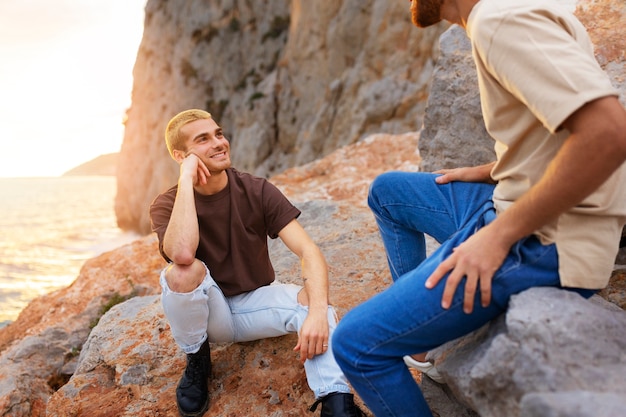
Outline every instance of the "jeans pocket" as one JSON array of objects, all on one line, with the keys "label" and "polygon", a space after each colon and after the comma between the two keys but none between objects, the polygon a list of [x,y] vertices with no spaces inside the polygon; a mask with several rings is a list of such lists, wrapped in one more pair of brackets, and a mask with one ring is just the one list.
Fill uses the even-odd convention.
[{"label": "jeans pocket", "polygon": [[548,286],[558,287],[560,283],[558,269],[558,257],[555,245],[543,245],[536,236],[532,235],[518,241],[511,249],[503,264],[493,277],[492,284],[492,295],[499,305],[505,307],[511,296],[531,287]]}]

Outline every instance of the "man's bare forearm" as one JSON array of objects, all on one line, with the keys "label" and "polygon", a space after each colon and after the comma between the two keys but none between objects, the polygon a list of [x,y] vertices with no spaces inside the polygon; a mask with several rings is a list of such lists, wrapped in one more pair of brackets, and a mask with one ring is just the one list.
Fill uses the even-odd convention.
[{"label": "man's bare forearm", "polygon": [[179,180],[177,193],[167,230],[164,237],[163,246],[165,252],[170,259],[176,264],[187,265],[191,264],[195,258],[195,254],[199,243],[199,231],[194,196],[193,179],[182,176]]},{"label": "man's bare forearm", "polygon": [[328,307],[328,297],[329,289],[327,265],[321,252],[317,246],[313,246],[305,251],[302,258],[302,272],[304,280],[304,286],[309,299],[309,307],[310,311],[319,311],[325,314]]}]

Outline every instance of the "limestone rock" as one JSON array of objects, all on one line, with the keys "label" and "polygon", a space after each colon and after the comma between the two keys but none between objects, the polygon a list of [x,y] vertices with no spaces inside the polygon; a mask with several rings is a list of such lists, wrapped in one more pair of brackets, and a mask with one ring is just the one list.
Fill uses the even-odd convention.
[{"label": "limestone rock", "polygon": [[614,417],[623,415],[626,408],[626,403],[623,394],[604,393],[583,391],[568,391],[570,392],[552,393],[533,393],[525,395],[521,402],[521,415],[526,417]]},{"label": "limestone rock", "polygon": [[153,254],[157,249],[154,238],[150,237],[87,261],[81,270],[80,275],[74,283],[68,287],[40,297],[29,304],[14,323],[0,330],[0,415],[17,416],[45,416],[46,403],[55,390],[66,383],[75,370],[77,356],[91,330],[97,323],[106,308],[130,296],[158,293],[158,272],[164,265],[164,261]]},{"label": "limestone rock", "polygon": [[312,2],[297,0],[276,0],[249,2],[183,0],[176,2],[149,0],[146,7],[145,28],[134,69],[134,84],[118,166],[118,192],[115,206],[119,227],[149,233],[148,206],[154,197],[177,181],[178,167],[168,155],[163,138],[164,125],[176,113],[190,107],[204,108],[213,113],[231,141],[233,162],[237,168],[263,176],[269,176],[318,159],[345,145],[355,143],[373,133],[400,133],[419,130],[435,58],[437,37],[447,25],[443,24],[421,31],[410,24],[407,4],[382,0],[323,0]]},{"label": "limestone rock", "polygon": [[[83,347],[76,371],[68,383],[53,395],[47,407],[47,416],[79,415],[102,416],[172,415],[176,413],[175,388],[184,367],[184,356],[173,341],[158,296],[137,297],[115,307],[103,317]],[[293,349],[297,342],[296,335],[245,343],[212,345],[213,377],[210,388],[211,398],[210,414],[217,416],[304,416],[315,399],[307,384],[304,372]],[[331,265],[331,301],[342,316],[346,310],[386,287],[387,274],[384,268],[384,255],[380,243],[373,245],[377,231],[370,216],[363,207],[318,200],[300,204],[303,214],[300,219],[303,225],[320,244]],[[301,283],[298,259],[279,241],[272,241],[271,254],[277,273],[277,279],[282,282]],[[339,223],[343,226],[341,232],[329,233],[326,225]]]},{"label": "limestone rock", "polygon": [[[368,185],[375,176],[389,168],[416,169],[419,158],[415,151],[418,137],[415,133],[399,136],[379,135],[337,151],[326,158],[286,172],[272,179],[303,212],[299,220],[323,251],[330,266],[331,291],[330,298],[340,317],[349,309],[385,288],[390,282],[384,252],[373,217],[365,205]],[[53,395],[47,407],[47,416],[60,416],[74,413],[93,416],[114,414],[121,416],[152,415],[168,415],[175,412],[175,387],[184,367],[184,357],[176,348],[166,323],[157,297],[140,297],[115,307],[103,317],[83,347],[76,372],[69,382]],[[306,383],[305,375],[292,350],[296,343],[294,335],[275,339],[213,347],[214,377],[211,384],[212,401],[210,411],[212,415],[233,416],[269,415],[302,416],[315,400]],[[277,239],[270,242],[270,253],[279,281],[301,283],[298,259]],[[387,153],[373,152],[381,148],[388,149]],[[348,155],[354,163],[346,164]]]},{"label": "limestone rock", "polygon": [[[611,411],[626,408],[626,312],[604,301],[591,302],[572,292],[551,288],[533,288],[512,297],[507,313],[482,329],[458,340],[448,343],[432,353],[450,389],[462,403],[468,404],[482,417],[517,416],[618,416]],[[585,407],[575,407],[583,398],[587,403]],[[572,402],[575,395],[578,399]]]},{"label": "limestone rock", "polygon": [[440,52],[433,78],[431,91],[428,100],[419,147],[423,161],[421,167],[422,171],[429,172],[439,169],[466,166],[474,166],[491,162],[496,158],[493,148],[494,140],[487,134],[482,116],[475,66],[471,54],[471,46],[463,28],[455,25],[442,34],[440,40]]}]

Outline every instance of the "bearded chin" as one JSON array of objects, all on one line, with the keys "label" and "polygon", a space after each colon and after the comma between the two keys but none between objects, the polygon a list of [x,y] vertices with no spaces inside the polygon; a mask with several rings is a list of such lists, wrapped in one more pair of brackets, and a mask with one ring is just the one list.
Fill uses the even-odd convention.
[{"label": "bearded chin", "polygon": [[425,28],[438,23],[442,20],[440,16],[441,5],[440,2],[434,1],[421,1],[416,4],[414,4],[411,10],[412,20],[413,24],[421,28]]}]

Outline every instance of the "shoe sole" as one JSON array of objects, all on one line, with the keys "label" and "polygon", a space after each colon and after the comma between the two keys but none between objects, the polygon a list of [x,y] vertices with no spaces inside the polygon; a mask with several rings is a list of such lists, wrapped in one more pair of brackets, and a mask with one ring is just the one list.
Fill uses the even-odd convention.
[{"label": "shoe sole", "polygon": [[179,413],[181,417],[201,417],[207,412],[209,404],[209,400],[207,397],[207,400],[200,411],[194,412],[189,412],[182,410],[179,406],[178,409]]}]

